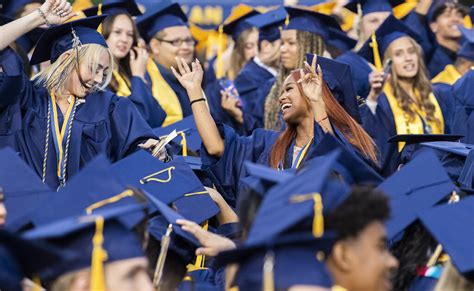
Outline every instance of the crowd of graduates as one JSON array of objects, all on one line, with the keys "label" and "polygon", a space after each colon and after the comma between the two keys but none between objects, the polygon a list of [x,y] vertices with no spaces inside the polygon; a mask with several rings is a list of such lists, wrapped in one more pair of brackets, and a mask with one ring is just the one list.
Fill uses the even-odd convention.
[{"label": "crowd of graduates", "polygon": [[145,6],[132,0],[104,0],[96,6],[81,8],[64,0],[5,0],[0,3],[0,290],[115,290],[348,290],[353,291],[405,290],[474,291],[474,113],[474,8],[452,0],[379,0],[315,1],[314,6],[281,5],[263,10],[244,4],[236,5],[221,25],[211,30],[190,22],[178,2],[159,0]]}]

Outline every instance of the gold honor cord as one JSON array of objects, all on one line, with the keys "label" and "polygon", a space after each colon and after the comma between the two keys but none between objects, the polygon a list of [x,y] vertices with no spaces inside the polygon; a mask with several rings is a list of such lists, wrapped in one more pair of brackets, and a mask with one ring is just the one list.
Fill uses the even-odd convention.
[{"label": "gold honor cord", "polygon": [[160,286],[163,274],[163,271],[169,246],[170,242],[170,236],[172,232],[173,228],[172,224],[169,224],[166,231],[165,235],[162,236],[160,253],[156,264],[154,276],[153,281],[153,285],[155,290],[160,290]]},{"label": "gold honor cord", "polygon": [[314,206],[314,210],[312,230],[313,236],[317,238],[322,237],[324,233],[324,227],[323,204],[322,199],[320,193],[314,193],[310,194],[296,195],[290,198],[290,203],[301,203],[309,200],[313,200]]},{"label": "gold honor cord", "polygon": [[90,205],[90,206],[86,208],[86,213],[87,215],[91,215],[94,210],[104,206],[110,204],[117,202],[127,197],[131,197],[135,194],[132,190],[128,189],[119,194],[106,199],[102,200]]},{"label": "gold honor cord", "polygon": [[[443,248],[441,244],[438,244],[433,254],[430,258],[426,265],[428,268],[433,266],[437,263],[438,259],[441,255],[443,250]],[[453,191],[448,201],[448,204],[451,204],[456,203],[460,201],[460,198],[456,191]]]},{"label": "gold honor cord", "polygon": [[91,265],[91,290],[98,291],[104,291],[106,290],[104,270],[104,263],[107,259],[107,252],[103,249],[104,235],[103,237],[104,221],[104,217],[100,216],[95,219],[95,224],[96,226],[95,233],[92,240],[93,248],[92,252]]},{"label": "gold honor cord", "polygon": [[[167,183],[171,181],[172,177],[172,170],[175,170],[175,168],[176,167],[172,166],[165,169],[158,171],[139,180],[140,184],[144,184],[148,183],[152,181],[160,183]],[[166,179],[162,179],[156,178],[154,177],[163,173],[167,173],[167,177]]]},{"label": "gold honor cord", "polygon": [[263,283],[262,290],[265,291],[273,291],[275,290],[274,277],[274,267],[275,261],[274,254],[272,251],[268,251],[265,256],[264,258],[263,271]]}]

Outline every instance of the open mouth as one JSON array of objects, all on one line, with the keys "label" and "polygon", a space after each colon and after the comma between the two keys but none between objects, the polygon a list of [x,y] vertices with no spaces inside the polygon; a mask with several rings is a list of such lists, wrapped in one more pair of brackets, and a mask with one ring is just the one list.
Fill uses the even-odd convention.
[{"label": "open mouth", "polygon": [[415,64],[411,63],[409,64],[407,64],[403,66],[404,69],[410,71],[415,69]]},{"label": "open mouth", "polygon": [[290,103],[285,103],[281,105],[281,109],[283,112],[291,108],[292,106],[292,104]]}]

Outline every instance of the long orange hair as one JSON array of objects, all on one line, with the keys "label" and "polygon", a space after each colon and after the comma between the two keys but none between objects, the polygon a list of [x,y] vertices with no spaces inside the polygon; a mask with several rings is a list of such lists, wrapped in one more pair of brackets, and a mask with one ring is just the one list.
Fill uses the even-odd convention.
[{"label": "long orange hair", "polygon": [[[322,99],[325,104],[329,121],[340,131],[349,142],[367,158],[368,158],[377,164],[377,152],[374,141],[372,139],[365,131],[344,109],[335,98],[325,82],[323,80],[322,93]],[[294,138],[296,138],[296,125],[294,124],[287,123],[286,128],[277,140],[272,148],[270,156],[270,166],[273,168],[277,168],[280,162],[285,160],[286,154]],[[300,70],[294,70],[290,75],[296,83],[299,93],[303,98],[305,95],[301,84],[296,81],[301,78],[301,74]],[[309,111],[312,111],[309,99],[304,97],[303,100]]]}]

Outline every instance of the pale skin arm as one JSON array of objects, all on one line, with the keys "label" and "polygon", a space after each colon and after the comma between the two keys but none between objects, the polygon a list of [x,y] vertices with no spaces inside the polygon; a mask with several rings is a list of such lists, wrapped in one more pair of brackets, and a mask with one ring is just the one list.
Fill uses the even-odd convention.
[{"label": "pale skin arm", "polygon": [[[35,28],[45,24],[45,21],[38,11],[36,10],[25,16],[0,27],[0,49],[1,50],[5,49],[8,45],[17,39]],[[71,5],[65,0],[46,0],[40,8],[43,12],[50,25],[51,24],[59,24],[63,23],[67,20],[76,15],[72,10]]]},{"label": "pale skin arm", "polygon": [[[224,142],[205,102],[202,101],[193,103],[192,108],[193,114],[198,131],[205,147],[208,153],[213,156],[220,157],[224,154]],[[172,72],[181,84],[187,91],[190,102],[203,98],[204,98],[203,92],[201,86],[203,75],[203,70],[200,61],[196,59],[191,65],[191,69],[183,59],[176,58],[178,69],[171,67]]]},{"label": "pale skin arm", "polygon": [[202,247],[198,248],[195,253],[196,255],[217,256],[220,252],[235,249],[236,247],[235,243],[231,240],[227,238],[213,233],[205,230],[199,225],[194,222],[187,220],[183,219],[179,219],[175,222],[180,225],[183,230],[192,234],[198,240]]},{"label": "pale skin arm", "polygon": [[237,215],[224,199],[220,193],[216,190],[212,188],[206,187],[205,187],[209,194],[213,200],[218,206],[220,210],[219,214],[217,214],[217,219],[220,225],[231,223],[237,223],[238,221],[238,217]]}]

